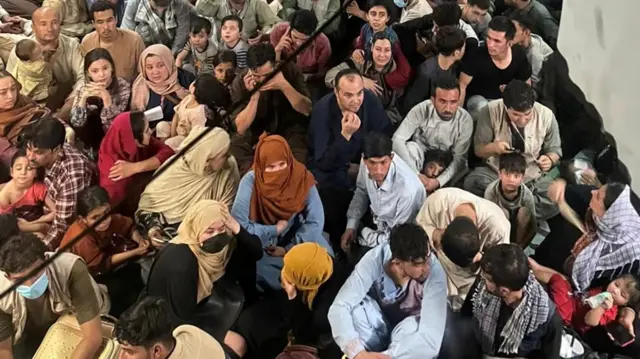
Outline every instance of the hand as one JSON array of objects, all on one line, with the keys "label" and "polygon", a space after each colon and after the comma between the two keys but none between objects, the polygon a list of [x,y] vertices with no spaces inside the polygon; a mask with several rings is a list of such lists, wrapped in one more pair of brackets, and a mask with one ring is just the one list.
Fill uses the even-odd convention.
[{"label": "hand", "polygon": [[545,155],[541,155],[536,161],[540,169],[544,172],[548,172],[553,166],[553,162],[549,156]]},{"label": "hand", "polygon": [[598,178],[596,173],[593,169],[589,168],[583,170],[580,177],[581,181],[585,184],[590,185],[597,187],[601,187],[602,185]]},{"label": "hand", "polygon": [[376,353],[372,352],[362,351],[356,355],[354,359],[393,359],[389,356],[381,353]]},{"label": "hand", "polygon": [[342,113],[344,114],[341,122],[342,129],[341,133],[343,137],[348,140],[352,137],[355,132],[359,129],[361,125],[361,121],[357,115],[353,112],[346,111]]},{"label": "hand", "polygon": [[177,58],[176,58],[175,62],[175,66],[178,68],[182,68],[182,60]]},{"label": "hand", "polygon": [[443,229],[435,229],[432,234],[432,238],[431,239],[434,245],[434,248],[439,250],[442,246],[441,245],[441,241],[444,231]]},{"label": "hand", "polygon": [[287,34],[283,35],[279,41],[275,48],[275,52],[277,53],[281,53],[284,51],[292,50],[292,40],[288,32]]},{"label": "hand", "polygon": [[610,296],[608,296],[603,302],[601,305],[602,308],[606,310],[608,310],[612,309],[614,305],[613,298]]},{"label": "hand", "polygon": [[6,15],[1,18],[2,23],[6,23],[21,24],[23,20],[23,19],[18,16],[12,16]]},{"label": "hand", "polygon": [[[356,16],[360,15],[361,11],[357,2],[357,1],[354,0],[347,6],[346,11],[347,13],[351,15]],[[350,0],[346,0],[348,1]]]},{"label": "hand", "polygon": [[65,130],[65,142],[72,145],[75,143],[75,131],[74,129],[70,127],[66,127]]},{"label": "hand", "polygon": [[28,225],[30,222],[23,218],[17,217],[17,221],[18,225]]},{"label": "hand", "polygon": [[504,90],[506,87],[506,85],[504,84],[500,85],[499,88],[500,92],[504,92]]},{"label": "hand", "polygon": [[435,179],[431,178],[427,178],[427,183],[425,186],[426,191],[429,193],[431,193],[440,187],[440,182]]},{"label": "hand", "polygon": [[32,232],[30,233],[34,235],[38,238],[42,240],[44,240],[46,237],[44,233],[38,232]]},{"label": "hand", "polygon": [[147,253],[150,249],[151,244],[150,241],[146,240],[142,240],[139,244],[137,248],[133,249],[136,253],[138,255],[143,255]]},{"label": "hand", "polygon": [[260,31],[258,31],[256,37],[248,39],[248,41],[247,41],[250,46],[260,43],[262,40],[262,32]]},{"label": "hand", "polygon": [[276,229],[277,235],[279,235],[283,233],[287,227],[288,225],[288,221],[284,220],[279,220],[276,224]]},{"label": "hand", "polygon": [[506,142],[502,141],[496,141],[492,143],[493,147],[494,147],[493,152],[499,155],[502,154],[513,152],[513,150],[510,144]]},{"label": "hand", "polygon": [[281,90],[287,82],[282,73],[283,72],[278,72],[276,75],[259,88],[259,92],[260,91]]},{"label": "hand", "polygon": [[635,338],[634,325],[634,323],[636,315],[634,311],[628,308],[627,308],[622,311],[622,312],[619,317],[618,321],[622,326],[626,328],[631,335]]},{"label": "hand", "polygon": [[397,286],[402,287],[408,282],[410,278],[408,277],[398,263],[394,261],[389,261],[387,267],[387,273],[392,280]]},{"label": "hand", "polygon": [[377,81],[370,79],[366,77],[363,77],[364,84],[364,88],[365,88],[371,91],[377,96],[381,96],[383,90],[381,86],[377,84]]},{"label": "hand", "polygon": [[104,84],[100,83],[91,83],[91,91],[93,92],[94,96],[101,98],[105,107],[110,107],[112,104],[112,99],[110,94],[107,90]]},{"label": "hand", "polygon": [[557,179],[550,184],[548,188],[547,194],[549,198],[552,202],[557,204],[564,201],[565,195],[566,185],[566,181],[562,179]]},{"label": "hand", "polygon": [[[365,60],[364,59],[364,51],[359,49],[356,49],[352,54],[351,58],[355,63],[360,64],[364,64]],[[354,0],[354,2],[355,4],[355,0]]]},{"label": "hand", "polygon": [[241,228],[240,224],[237,221],[232,215],[228,215],[224,222],[225,227],[229,230],[235,235],[236,235],[240,232]]},{"label": "hand", "polygon": [[150,243],[154,248],[159,249],[163,248],[165,244],[162,237],[161,229],[156,227],[153,227],[155,228],[151,228],[148,232],[147,235],[150,241]]},{"label": "hand", "polygon": [[341,247],[346,253],[354,239],[355,235],[355,230],[353,229],[346,229],[342,236],[341,237]]},{"label": "hand", "polygon": [[118,160],[111,168],[109,174],[109,178],[114,181],[117,181],[128,178],[132,176],[137,173],[137,168],[136,164],[121,160]]},{"label": "hand", "polygon": [[19,34],[23,32],[20,26],[10,22],[8,22],[0,24],[0,33],[1,33]]},{"label": "hand", "polygon": [[266,250],[267,254],[273,257],[284,257],[284,256],[286,253],[286,251],[284,247],[276,246],[272,246],[274,245],[267,247]]},{"label": "hand", "polygon": [[255,78],[253,76],[250,72],[246,72],[248,73],[244,76],[243,80],[245,87],[248,91],[252,91],[255,88],[256,82]]}]

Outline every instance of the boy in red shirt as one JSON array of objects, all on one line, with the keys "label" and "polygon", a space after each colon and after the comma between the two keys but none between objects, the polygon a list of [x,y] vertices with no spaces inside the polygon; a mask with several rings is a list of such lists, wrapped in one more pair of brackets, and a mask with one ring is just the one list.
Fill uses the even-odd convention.
[{"label": "boy in red shirt", "polygon": [[[582,335],[591,328],[600,325],[605,325],[616,320],[619,307],[626,306],[634,307],[640,300],[640,277],[632,274],[621,275],[610,283],[606,288],[602,287],[589,289],[585,294],[584,298],[575,294],[571,284],[566,277],[554,270],[543,266],[529,258],[530,265],[537,280],[542,283],[548,285],[549,296],[557,306],[557,312],[563,320],[564,324],[573,328]],[[610,294],[599,306],[592,308],[583,300],[599,294],[605,292]]]}]

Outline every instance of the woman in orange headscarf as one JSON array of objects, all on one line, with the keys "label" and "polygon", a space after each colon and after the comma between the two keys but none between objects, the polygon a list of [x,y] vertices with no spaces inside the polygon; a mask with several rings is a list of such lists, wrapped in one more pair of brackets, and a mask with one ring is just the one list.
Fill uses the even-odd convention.
[{"label": "woman in orange headscarf", "polygon": [[305,242],[314,242],[324,247],[333,255],[331,248],[322,234],[324,223],[324,213],[313,175],[304,166],[293,157],[289,146],[285,139],[277,135],[267,136],[263,135],[257,145],[255,151],[253,169],[242,178],[231,213],[247,231],[259,237],[266,254],[257,264],[257,281],[261,288],[280,289],[279,277],[283,264],[282,258],[293,245]]}]

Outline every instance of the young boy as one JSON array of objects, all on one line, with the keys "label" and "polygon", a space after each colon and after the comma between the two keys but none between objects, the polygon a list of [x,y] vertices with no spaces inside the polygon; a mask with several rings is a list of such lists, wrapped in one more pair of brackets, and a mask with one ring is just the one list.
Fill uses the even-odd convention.
[{"label": "young boy", "polygon": [[220,50],[230,50],[236,53],[237,64],[238,68],[246,68],[247,66],[246,62],[247,52],[249,45],[243,40],[241,38],[243,27],[243,21],[238,15],[230,15],[225,17],[224,17],[221,23],[221,37]]},{"label": "young boy", "polygon": [[230,50],[223,50],[217,54],[214,59],[214,74],[216,79],[227,88],[229,87],[235,77],[235,72],[237,65],[237,58],[236,53]]},{"label": "young boy", "polygon": [[[390,19],[390,14],[392,10],[391,4],[386,0],[371,0],[369,4],[369,9],[366,14],[366,18],[367,24],[363,25],[359,36],[356,43],[356,49],[353,54],[353,59],[357,62],[363,62],[367,59],[371,60],[371,51],[373,39],[373,35],[376,33],[384,32],[391,42],[392,46],[397,46],[400,53],[398,43],[398,37],[394,30],[390,27],[386,25]],[[395,47],[391,52],[396,53]]]},{"label": "young boy", "polygon": [[45,101],[49,95],[49,87],[52,81],[52,70],[49,64],[44,60],[42,46],[36,41],[29,39],[23,39],[16,44],[15,51],[18,61],[15,68],[15,73],[16,81],[22,85],[20,92],[22,95],[27,96],[36,101]]},{"label": "young boy", "polygon": [[421,173],[428,178],[436,179],[450,164],[453,160],[453,154],[449,151],[445,151],[437,149],[433,149],[431,150],[427,150],[425,154],[425,159],[423,169]]},{"label": "young boy", "polygon": [[[583,334],[592,327],[604,325],[616,320],[618,312],[618,308],[623,306],[634,307],[640,302],[640,276],[633,274],[627,274],[619,276],[605,287],[592,288],[586,292],[584,297],[575,295],[570,282],[564,276],[552,269],[542,266],[532,259],[528,259],[537,281],[548,285],[549,296],[557,306],[557,310],[565,325],[572,327],[579,333]],[[609,296],[596,306],[592,308],[585,300],[603,292],[608,292]]]},{"label": "young boy", "polygon": [[184,48],[176,57],[176,66],[181,68],[188,56],[192,54],[193,63],[185,69],[196,74],[213,72],[213,60],[218,51],[216,44],[210,40],[212,28],[211,22],[203,17],[195,17],[191,19],[190,38]]},{"label": "young boy", "polygon": [[523,180],[526,168],[526,161],[523,155],[515,152],[503,154],[499,157],[499,179],[488,186],[485,192],[484,198],[497,204],[505,213],[511,224],[511,241],[518,244],[523,248],[527,246],[535,234],[536,228],[536,223],[535,202],[533,194],[530,189],[525,186]]}]

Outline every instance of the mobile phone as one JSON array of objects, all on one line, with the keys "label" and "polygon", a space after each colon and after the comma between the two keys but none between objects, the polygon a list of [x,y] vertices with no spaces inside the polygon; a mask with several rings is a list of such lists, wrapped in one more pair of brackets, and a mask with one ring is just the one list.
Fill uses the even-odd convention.
[{"label": "mobile phone", "polygon": [[611,322],[605,326],[606,331],[613,337],[615,343],[621,347],[624,347],[634,342],[635,338],[629,333],[628,329],[623,326],[617,322]]}]

